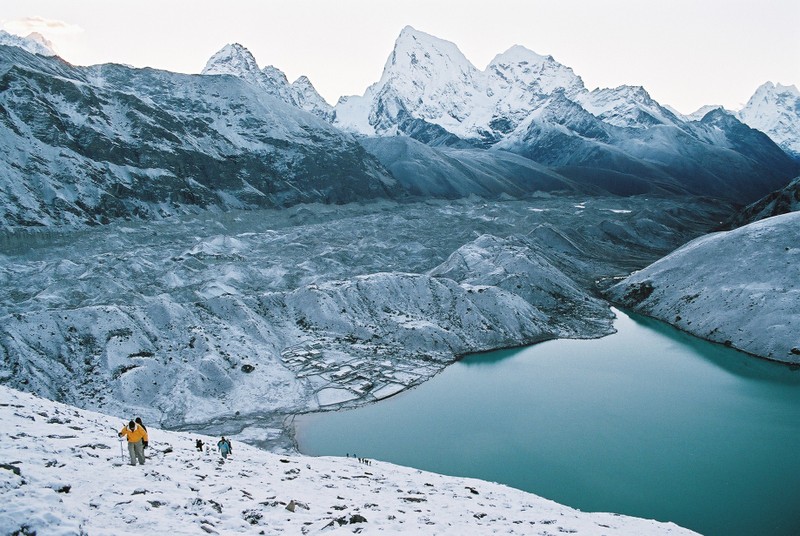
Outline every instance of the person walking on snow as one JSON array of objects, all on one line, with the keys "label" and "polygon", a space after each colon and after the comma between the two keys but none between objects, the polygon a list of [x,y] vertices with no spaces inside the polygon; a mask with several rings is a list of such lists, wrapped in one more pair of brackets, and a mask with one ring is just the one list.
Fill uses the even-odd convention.
[{"label": "person walking on snow", "polygon": [[130,465],[135,466],[138,459],[139,464],[144,465],[145,461],[144,452],[144,444],[148,439],[146,429],[135,422],[131,420],[128,425],[124,427],[119,433],[119,437],[126,436],[128,443],[128,447],[130,458]]},{"label": "person walking on snow", "polygon": [[227,459],[227,456],[232,453],[232,449],[231,442],[222,436],[220,441],[217,444],[219,450],[223,458],[223,459]]},{"label": "person walking on snow", "polygon": [[142,420],[140,416],[135,418],[135,423],[142,427],[144,429],[145,435],[146,436],[143,440],[143,447],[146,448],[148,447],[147,429]]}]

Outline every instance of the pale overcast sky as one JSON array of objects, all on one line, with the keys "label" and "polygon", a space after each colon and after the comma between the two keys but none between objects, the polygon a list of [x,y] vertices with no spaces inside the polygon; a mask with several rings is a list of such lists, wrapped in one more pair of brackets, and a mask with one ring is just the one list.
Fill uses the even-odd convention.
[{"label": "pale overcast sky", "polygon": [[398,34],[405,25],[455,43],[474,65],[483,70],[492,58],[517,43],[573,68],[589,89],[627,84],[644,86],[656,100],[687,114],[705,104],[721,104],[736,110],[765,82],[800,85],[800,0],[390,0],[269,0],[179,1],[157,0],[4,0],[0,9],[0,28],[22,36],[35,29],[52,41],[62,58],[79,65],[114,62],[192,73],[200,73],[208,58],[227,43],[239,42],[252,52],[260,66],[273,65],[284,71],[291,82],[304,73],[332,105],[343,95],[362,94],[368,85],[377,81]]}]

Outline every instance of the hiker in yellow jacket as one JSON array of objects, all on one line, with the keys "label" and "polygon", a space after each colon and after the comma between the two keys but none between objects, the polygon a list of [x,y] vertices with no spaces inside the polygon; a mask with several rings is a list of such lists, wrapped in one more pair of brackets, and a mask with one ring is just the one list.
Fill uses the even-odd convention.
[{"label": "hiker in yellow jacket", "polygon": [[148,441],[148,437],[146,429],[132,420],[119,433],[120,437],[124,436],[127,437],[130,460],[130,465],[135,466],[138,458],[139,464],[144,465],[145,461],[144,452],[144,443]]}]

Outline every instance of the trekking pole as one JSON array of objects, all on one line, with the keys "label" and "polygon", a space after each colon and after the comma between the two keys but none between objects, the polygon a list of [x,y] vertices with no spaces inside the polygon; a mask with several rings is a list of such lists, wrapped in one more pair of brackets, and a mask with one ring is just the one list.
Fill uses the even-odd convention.
[{"label": "trekking pole", "polygon": [[118,436],[120,447],[121,463],[125,461],[123,449],[123,442],[126,438],[118,434]]}]

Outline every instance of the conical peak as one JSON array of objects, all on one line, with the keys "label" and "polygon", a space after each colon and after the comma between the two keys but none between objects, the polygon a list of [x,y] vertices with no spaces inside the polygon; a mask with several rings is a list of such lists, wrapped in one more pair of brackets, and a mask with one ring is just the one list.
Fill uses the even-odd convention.
[{"label": "conical peak", "polygon": [[238,43],[227,44],[210,58],[201,74],[231,74],[240,76],[245,73],[251,73],[259,70],[257,62],[251,52],[245,47]]}]

